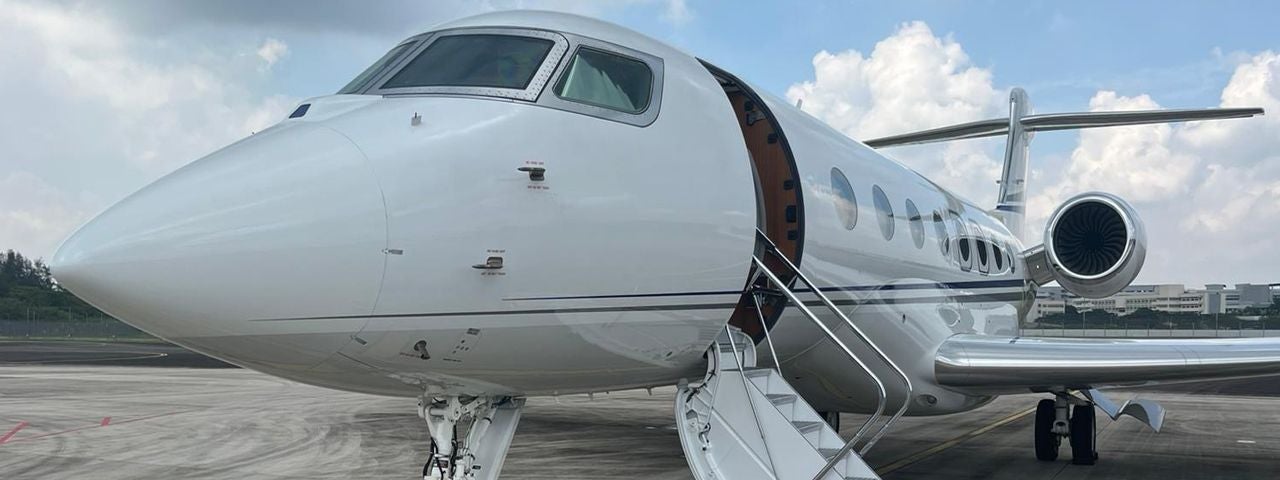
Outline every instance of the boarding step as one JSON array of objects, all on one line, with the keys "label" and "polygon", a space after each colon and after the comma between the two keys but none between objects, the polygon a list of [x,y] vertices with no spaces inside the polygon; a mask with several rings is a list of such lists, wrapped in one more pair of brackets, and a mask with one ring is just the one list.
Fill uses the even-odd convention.
[{"label": "boarding step", "polygon": [[738,370],[740,364],[745,368],[753,368],[756,363],[756,352],[753,339],[739,330],[731,328],[721,332],[716,341],[716,354],[719,361],[719,368],[729,370]]},{"label": "boarding step", "polygon": [[[740,479],[813,480],[846,443],[774,368],[754,367],[755,345],[742,333],[728,329],[711,347],[707,357],[722,360],[711,364],[701,384],[681,384],[676,401],[678,429],[686,456],[696,480],[736,480]],[[847,452],[820,480],[877,480],[879,476],[854,452]],[[735,346],[739,348],[739,358],[752,358],[745,368],[738,369],[732,359]]]}]

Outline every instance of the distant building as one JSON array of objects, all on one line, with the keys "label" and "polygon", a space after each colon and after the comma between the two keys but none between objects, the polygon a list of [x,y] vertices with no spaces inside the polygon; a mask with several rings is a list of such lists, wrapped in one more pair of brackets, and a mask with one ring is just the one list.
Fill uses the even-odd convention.
[{"label": "distant building", "polygon": [[1241,307],[1266,307],[1274,303],[1275,299],[1272,290],[1271,285],[1259,284],[1258,285],[1245,283],[1246,284],[1236,284],[1236,290],[1238,293],[1238,305]]},{"label": "distant building", "polygon": [[1123,316],[1143,308],[1161,312],[1202,314],[1231,313],[1250,307],[1267,307],[1280,298],[1280,284],[1235,284],[1235,289],[1228,289],[1225,284],[1207,284],[1204,289],[1188,289],[1181,284],[1131,285],[1115,295],[1100,299],[1091,299],[1078,297],[1060,287],[1043,287],[1037,290],[1036,299],[1028,316],[1029,321],[1048,315],[1064,313],[1069,305],[1082,312],[1099,310]]}]

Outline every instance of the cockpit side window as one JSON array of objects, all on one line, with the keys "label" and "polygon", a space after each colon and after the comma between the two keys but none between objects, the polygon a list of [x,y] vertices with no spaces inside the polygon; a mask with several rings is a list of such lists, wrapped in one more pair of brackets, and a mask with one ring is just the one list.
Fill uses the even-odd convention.
[{"label": "cockpit side window", "polygon": [[571,48],[557,69],[548,91],[537,99],[538,104],[551,108],[645,128],[655,122],[662,107],[664,59],[649,53],[583,36],[561,32],[569,41]]},{"label": "cockpit side window", "polygon": [[582,46],[574,56],[568,68],[554,88],[556,95],[567,100],[579,102],[629,113],[640,113],[648,108],[654,75],[647,65],[642,61]]},{"label": "cockpit side window", "polygon": [[339,94],[354,94],[364,90],[370,81],[386,72],[393,64],[416,45],[418,41],[408,41],[397,46],[385,54],[345,86],[336,93]]},{"label": "cockpit side window", "polygon": [[478,87],[501,88],[522,90],[526,88],[555,44],[549,39],[510,35],[486,34],[444,36],[435,40],[402,69],[382,85],[383,89],[418,87]]}]

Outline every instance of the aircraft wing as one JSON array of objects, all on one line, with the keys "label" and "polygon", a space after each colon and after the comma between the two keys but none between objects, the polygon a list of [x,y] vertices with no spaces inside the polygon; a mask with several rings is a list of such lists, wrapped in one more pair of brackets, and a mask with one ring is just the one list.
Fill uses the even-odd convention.
[{"label": "aircraft wing", "polygon": [[980,335],[956,335],[942,344],[935,357],[935,376],[941,385],[973,393],[1024,393],[1028,391],[1048,391],[1060,388],[1086,390],[1111,386],[1136,385],[1210,379],[1280,374],[1280,338],[1184,339],[1170,339],[1013,337]]}]

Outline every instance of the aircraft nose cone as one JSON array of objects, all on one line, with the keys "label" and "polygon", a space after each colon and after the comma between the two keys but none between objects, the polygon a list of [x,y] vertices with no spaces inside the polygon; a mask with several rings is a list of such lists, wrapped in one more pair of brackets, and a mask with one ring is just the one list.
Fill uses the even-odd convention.
[{"label": "aircraft nose cone", "polygon": [[[248,138],[194,162],[140,190],[88,222],[63,243],[50,262],[55,279],[68,290],[111,315],[157,336],[235,359],[256,355],[251,351],[242,352],[219,342],[230,337],[275,339],[257,347],[280,350],[282,345],[321,344],[325,342],[291,342],[298,324],[284,319],[367,315],[372,310],[383,271],[386,236],[385,213],[378,185],[361,152],[344,136],[324,126],[298,123],[279,126]],[[310,323],[312,333],[332,334],[334,344],[344,341],[361,326],[354,320]],[[289,356],[301,364],[336,351],[335,347],[326,352],[288,351]]]}]

